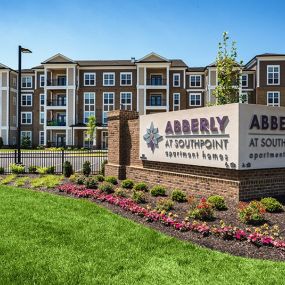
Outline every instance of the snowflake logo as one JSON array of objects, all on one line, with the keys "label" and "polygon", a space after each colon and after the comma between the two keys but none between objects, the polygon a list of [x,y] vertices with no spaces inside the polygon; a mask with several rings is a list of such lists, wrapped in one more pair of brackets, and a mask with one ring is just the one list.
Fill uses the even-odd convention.
[{"label": "snowflake logo", "polygon": [[154,128],[153,122],[152,121],[149,129],[147,129],[147,132],[143,137],[146,142],[149,148],[150,147],[152,151],[153,153],[155,149],[157,146],[158,148],[158,143],[162,140],[162,136],[159,134],[158,129],[159,128]]}]

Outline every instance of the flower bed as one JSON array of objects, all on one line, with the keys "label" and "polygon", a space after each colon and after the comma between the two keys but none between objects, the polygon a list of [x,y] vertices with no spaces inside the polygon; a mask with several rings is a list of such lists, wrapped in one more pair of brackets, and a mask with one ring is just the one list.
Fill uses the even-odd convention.
[{"label": "flower bed", "polygon": [[160,213],[147,207],[144,207],[139,205],[129,198],[122,197],[112,194],[108,194],[98,190],[87,189],[85,186],[68,183],[69,184],[59,185],[57,189],[62,192],[72,195],[79,198],[91,198],[102,202],[106,202],[112,205],[116,205],[122,209],[145,219],[148,222],[159,222],[165,226],[170,227],[178,231],[191,231],[199,233],[202,236],[215,236],[223,239],[224,240],[232,240],[249,242],[259,247],[263,246],[276,248],[285,250],[285,241],[263,233],[254,231],[248,228],[244,230],[238,227],[227,226],[222,224],[218,227],[209,225],[205,222],[189,221],[185,220],[181,221],[162,212]]}]

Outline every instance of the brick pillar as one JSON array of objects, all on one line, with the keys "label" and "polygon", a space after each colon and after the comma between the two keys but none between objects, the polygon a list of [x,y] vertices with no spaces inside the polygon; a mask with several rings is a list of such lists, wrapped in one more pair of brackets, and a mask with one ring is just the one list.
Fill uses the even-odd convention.
[{"label": "brick pillar", "polygon": [[132,133],[129,126],[129,121],[133,122],[138,121],[139,113],[135,111],[121,110],[116,110],[108,113],[108,163],[105,167],[105,176],[115,176],[121,179],[126,179],[126,165],[130,164],[131,151],[132,145]]}]

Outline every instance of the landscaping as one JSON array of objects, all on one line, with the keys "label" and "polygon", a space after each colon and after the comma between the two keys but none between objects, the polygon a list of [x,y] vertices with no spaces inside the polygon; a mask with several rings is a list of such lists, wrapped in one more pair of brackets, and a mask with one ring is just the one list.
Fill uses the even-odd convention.
[{"label": "landscaping", "polygon": [[99,203],[103,203],[105,207],[128,218],[155,228],[163,232],[184,240],[189,240],[202,245],[237,255],[278,260],[284,260],[285,250],[284,232],[285,228],[285,214],[282,203],[273,198],[268,198],[248,203],[243,202],[238,204],[221,196],[216,195],[208,197],[199,198],[188,196],[186,192],[176,189],[171,191],[159,185],[148,185],[144,182],[136,183],[129,179],[119,182],[114,176],[105,177],[101,175],[94,176],[90,175],[88,163],[86,164],[82,174],[73,174],[71,163],[64,163],[64,176],[45,174],[24,176],[20,168],[19,174],[4,175],[0,176],[0,184],[37,189],[63,195],[67,195],[78,198],[86,198]]},{"label": "landscaping", "polygon": [[[27,189],[19,189],[14,187],[0,186],[0,230],[1,234],[0,245],[0,263],[1,269],[0,284],[148,284],[266,284],[279,284],[285,273],[285,263],[241,258],[200,247],[165,235],[154,230],[118,216],[90,201],[82,199],[73,199]],[[133,215],[139,222],[140,217]],[[159,225],[154,222],[147,225]]]}]

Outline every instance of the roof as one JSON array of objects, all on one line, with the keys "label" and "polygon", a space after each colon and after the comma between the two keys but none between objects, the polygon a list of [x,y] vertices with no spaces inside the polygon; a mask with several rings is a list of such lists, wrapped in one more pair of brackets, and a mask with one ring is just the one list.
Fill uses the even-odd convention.
[{"label": "roof", "polygon": [[201,72],[205,71],[205,67],[189,67],[187,70],[187,71],[192,72]]},{"label": "roof", "polygon": [[5,65],[0,63],[0,69],[11,69],[9,67]]},{"label": "roof", "polygon": [[44,66],[43,65],[39,65],[39,66],[32,67],[32,69],[44,69]]},{"label": "roof", "polygon": [[252,62],[255,60],[256,60],[257,57],[268,57],[281,56],[285,56],[285,54],[275,53],[264,53],[262,54],[256,55],[248,61],[245,65],[246,66],[247,66]]},{"label": "roof", "polygon": [[[24,73],[34,73],[34,70],[32,69],[22,69],[21,72]],[[17,71],[18,73],[18,70]]]},{"label": "roof", "polygon": [[74,62],[76,62],[80,65],[78,66],[132,66],[136,64],[131,60],[78,60]]},{"label": "roof", "polygon": [[73,60],[65,56],[60,53],[57,54],[49,58],[43,62],[41,63],[44,64],[56,64],[61,63],[59,64],[63,63],[65,64],[68,63],[76,63]]},{"label": "roof", "polygon": [[171,67],[183,67],[187,68],[188,67],[187,65],[183,60],[179,59],[170,59],[171,65]]}]

